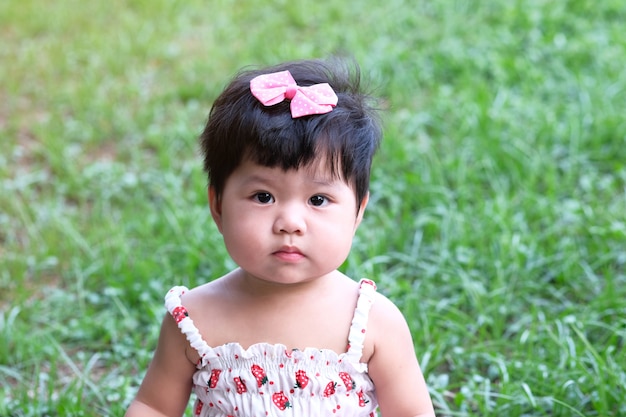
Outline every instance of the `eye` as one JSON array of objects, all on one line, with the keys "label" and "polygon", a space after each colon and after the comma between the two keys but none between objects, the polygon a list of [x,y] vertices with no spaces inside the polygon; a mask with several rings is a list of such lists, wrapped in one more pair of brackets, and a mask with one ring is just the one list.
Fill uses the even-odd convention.
[{"label": "eye", "polygon": [[310,204],[317,207],[322,206],[328,203],[328,199],[325,197],[321,195],[315,195],[310,198]]},{"label": "eye", "polygon": [[261,192],[254,194],[253,199],[258,202],[264,204],[269,204],[274,202],[274,198],[270,193],[264,192]]}]

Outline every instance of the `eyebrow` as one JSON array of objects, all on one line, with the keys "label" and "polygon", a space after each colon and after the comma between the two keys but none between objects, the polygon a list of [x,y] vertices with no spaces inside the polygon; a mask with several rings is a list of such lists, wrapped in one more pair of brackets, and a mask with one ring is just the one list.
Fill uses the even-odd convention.
[{"label": "eyebrow", "polygon": [[334,187],[336,182],[335,180],[321,179],[317,179],[315,178],[311,181],[315,184],[323,186]]},{"label": "eyebrow", "polygon": [[[253,174],[245,180],[243,184],[251,184],[258,183],[270,185],[275,185],[273,184],[282,182],[269,176],[261,175],[257,174]],[[336,187],[335,183],[342,180],[338,178],[336,179],[329,177],[328,178],[324,177],[308,176],[308,177],[312,183],[321,186],[332,187]]]},{"label": "eyebrow", "polygon": [[270,184],[274,182],[276,182],[275,181],[265,176],[262,176],[257,174],[253,174],[246,178],[243,183],[246,184],[253,183],[257,183]]}]

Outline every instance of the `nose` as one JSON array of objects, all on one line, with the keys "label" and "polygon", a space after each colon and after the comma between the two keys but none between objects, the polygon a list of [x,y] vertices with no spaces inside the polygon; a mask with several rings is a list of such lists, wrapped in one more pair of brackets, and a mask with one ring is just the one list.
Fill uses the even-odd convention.
[{"label": "nose", "polygon": [[278,210],[274,223],[273,228],[274,233],[281,234],[281,233],[294,234],[301,234],[305,233],[307,228],[304,209],[295,204],[290,204],[284,205]]}]

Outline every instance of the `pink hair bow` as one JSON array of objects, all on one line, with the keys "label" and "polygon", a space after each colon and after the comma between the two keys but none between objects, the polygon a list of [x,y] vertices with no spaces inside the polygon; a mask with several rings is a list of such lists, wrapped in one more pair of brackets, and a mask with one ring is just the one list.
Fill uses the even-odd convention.
[{"label": "pink hair bow", "polygon": [[338,99],[331,86],[327,83],[317,84],[305,87],[298,86],[289,71],[284,71],[260,75],[251,80],[250,85],[250,89],[253,95],[265,106],[271,106],[281,102],[287,99],[291,100],[290,107],[292,118],[297,118],[302,116],[328,113],[336,106]]}]

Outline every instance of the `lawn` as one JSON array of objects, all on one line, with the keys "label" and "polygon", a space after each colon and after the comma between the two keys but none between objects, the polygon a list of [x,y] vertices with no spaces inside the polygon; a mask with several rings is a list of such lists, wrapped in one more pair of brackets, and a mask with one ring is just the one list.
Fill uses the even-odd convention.
[{"label": "lawn", "polygon": [[165,291],[172,285],[196,286],[234,267],[210,218],[197,139],[213,99],[240,67],[341,53],[355,57],[382,103],[386,135],[373,172],[371,202],[344,271],[355,278],[370,276],[407,316],[438,416],[626,416],[626,9],[622,0],[518,1],[387,0],[305,1],[220,0],[4,1],[0,2],[0,416],[121,416],[137,389],[155,346]]}]

